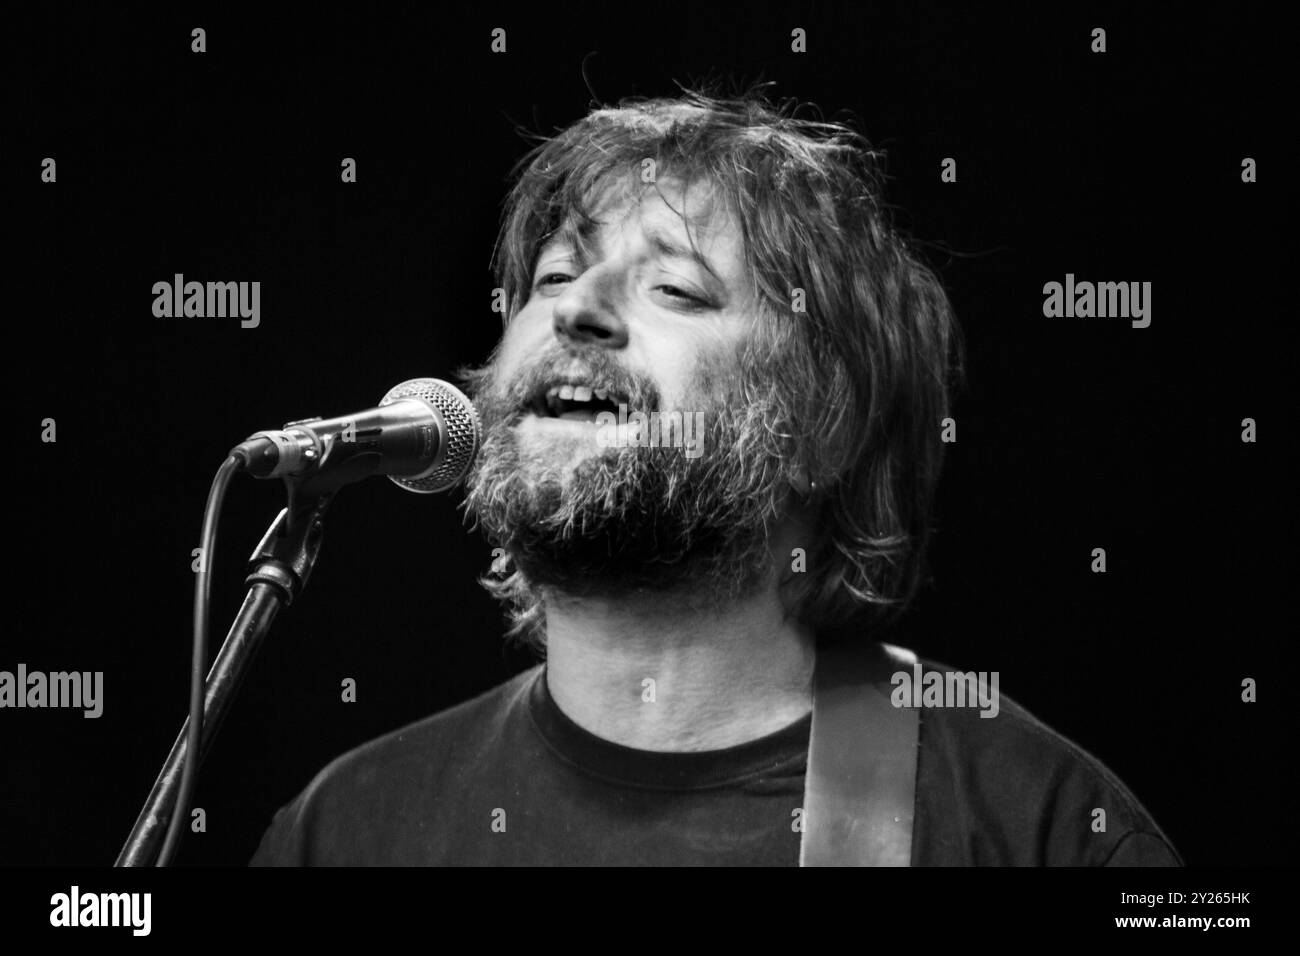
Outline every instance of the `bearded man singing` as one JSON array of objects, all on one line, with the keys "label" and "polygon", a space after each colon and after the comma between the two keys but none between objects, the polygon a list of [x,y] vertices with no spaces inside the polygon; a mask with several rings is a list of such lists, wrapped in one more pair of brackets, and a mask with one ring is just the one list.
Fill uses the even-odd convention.
[{"label": "bearded man singing", "polygon": [[[918,588],[952,382],[960,370],[958,333],[942,286],[891,224],[881,199],[877,155],[845,125],[804,119],[753,94],[730,100],[694,93],[597,109],[520,161],[494,261],[510,309],[502,339],[485,367],[462,371],[483,423],[483,444],[466,484],[466,511],[503,555],[484,583],[507,607],[511,635],[532,644],[546,661],[491,691],[344,754],[277,814],[252,862],[267,865],[798,865],[818,663],[834,646],[872,646]],[[914,865],[1179,865],[1178,855],[1144,808],[1102,764],[1003,696],[991,706],[923,706],[907,782],[909,831],[902,862]],[[877,738],[864,726],[859,749],[868,758]],[[922,660],[915,676],[944,670]]]}]

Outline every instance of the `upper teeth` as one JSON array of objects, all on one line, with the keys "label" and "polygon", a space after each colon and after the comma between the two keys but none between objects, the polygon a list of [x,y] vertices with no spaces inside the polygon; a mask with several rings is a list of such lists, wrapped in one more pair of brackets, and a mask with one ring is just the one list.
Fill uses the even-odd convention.
[{"label": "upper teeth", "polygon": [[593,394],[597,400],[605,401],[608,393],[604,390],[594,389],[584,385],[576,386],[567,384],[550,388],[547,393],[548,399],[558,398],[565,401],[588,402],[593,398]]}]

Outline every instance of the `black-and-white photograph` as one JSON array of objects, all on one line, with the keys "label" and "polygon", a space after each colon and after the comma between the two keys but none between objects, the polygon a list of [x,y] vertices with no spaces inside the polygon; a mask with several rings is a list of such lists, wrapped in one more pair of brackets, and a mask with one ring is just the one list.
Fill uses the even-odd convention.
[{"label": "black-and-white photograph", "polygon": [[[12,30],[15,104],[4,160],[15,191],[7,378],[19,449],[8,475],[10,624],[0,645],[1,865],[51,873],[17,922],[168,937],[161,876],[125,878],[125,869],[505,867],[886,867],[1074,870],[1070,921],[1118,935],[1153,927],[1249,934],[1255,872],[1294,864],[1289,595],[1296,521],[1285,451],[1295,439],[1294,338],[1281,304],[1278,220],[1290,153],[1277,145],[1275,25],[1256,12],[1117,8],[772,2],[741,7],[404,5],[255,12],[180,3],[153,11],[69,6],[21,15]],[[993,903],[996,883],[970,888],[1020,922],[1054,904]]]}]

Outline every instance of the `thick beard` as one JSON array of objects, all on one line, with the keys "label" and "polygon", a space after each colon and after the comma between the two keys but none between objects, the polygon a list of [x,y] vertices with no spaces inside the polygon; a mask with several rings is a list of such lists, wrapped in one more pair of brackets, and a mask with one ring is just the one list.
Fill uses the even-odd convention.
[{"label": "thick beard", "polygon": [[[524,398],[544,373],[541,364],[508,390],[497,386],[491,365],[471,375],[470,385],[484,425],[484,441],[468,479],[465,506],[493,545],[503,547],[532,587],[575,597],[670,593],[693,606],[732,602],[761,586],[773,572],[767,537],[790,489],[788,459],[771,425],[780,419],[775,389],[765,401],[742,400],[738,387],[721,397],[697,395],[687,406],[706,415],[701,456],[691,459],[678,447],[609,447],[587,458],[567,474],[541,458],[523,455],[515,430]],[[593,371],[634,399],[633,408],[659,409],[653,385],[631,379],[608,358],[591,355]]]}]

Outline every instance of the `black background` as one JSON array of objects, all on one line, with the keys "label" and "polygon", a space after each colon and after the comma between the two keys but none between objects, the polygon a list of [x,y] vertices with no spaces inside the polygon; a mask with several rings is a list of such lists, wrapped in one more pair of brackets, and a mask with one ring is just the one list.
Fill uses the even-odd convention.
[{"label": "black background", "polygon": [[[999,12],[876,4],[600,7],[567,4],[520,7],[414,4],[280,15],[182,3],[151,14],[77,7],[11,21],[5,181],[13,192],[4,364],[14,457],[5,477],[8,568],[0,669],[104,671],[105,712],[97,721],[57,709],[0,711],[0,863],[111,864],[186,713],[192,554],[211,477],[229,446],[261,427],[370,407],[396,382],[482,361],[500,333],[488,265],[509,169],[526,147],[514,126],[548,133],[604,103],[710,77],[775,80],[774,95],[815,103],[825,117],[850,120],[888,154],[888,199],[946,283],[968,343],[969,377],[937,509],[932,582],[893,639],[944,663],[1001,673],[1001,690],[1101,759],[1134,790],[1191,865],[1286,863],[1296,850],[1291,732],[1293,473],[1282,466],[1294,431],[1292,311],[1278,247],[1291,227],[1279,197],[1292,155],[1277,144],[1287,119],[1270,104],[1281,65],[1269,47],[1281,31],[1242,4],[1205,19],[1084,6],[1067,13],[1004,5]],[[486,690],[534,660],[502,643],[499,610],[474,581],[491,560],[487,544],[466,530],[453,496],[413,496],[379,479],[345,489],[329,514],[325,551],[304,598],[279,620],[203,771],[194,802],[207,810],[208,833],[187,835],[180,864],[243,864],[272,816],[332,757],[375,736]],[[219,641],[240,600],[243,562],[283,502],[280,485],[237,479],[226,504],[215,570],[213,633]],[[155,319],[151,286],[179,271],[188,279],[262,282],[261,327],[243,330],[236,319]],[[1135,330],[1123,319],[1044,319],[1042,286],[1070,272],[1087,281],[1152,281],[1152,326]],[[1092,27],[1108,29],[1108,53],[1089,53]],[[1240,182],[1242,157],[1258,160],[1260,183]],[[940,183],[940,160],[957,158],[959,182]],[[341,158],[357,159],[358,183],[340,183]],[[39,182],[43,157],[58,160],[57,184]],[[507,29],[508,53],[489,52],[492,28]],[[808,53],[789,52],[792,28],[807,29]],[[1240,442],[1242,418],[1259,421],[1259,442]],[[1259,702],[1240,702],[1242,678],[1259,681]],[[207,29],[207,53],[190,53],[192,27]],[[1108,573],[1090,573],[1092,548],[1106,548]],[[58,443],[39,442],[43,418],[57,419]],[[358,702],[340,702],[342,678],[357,679]]]}]

